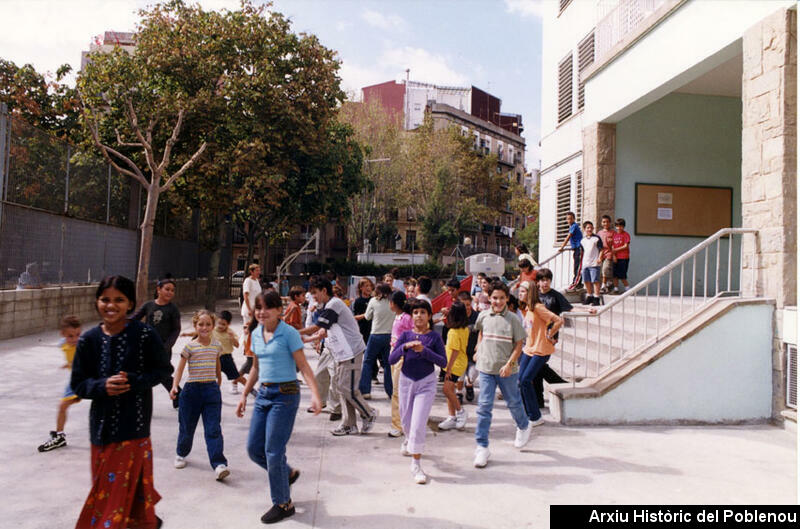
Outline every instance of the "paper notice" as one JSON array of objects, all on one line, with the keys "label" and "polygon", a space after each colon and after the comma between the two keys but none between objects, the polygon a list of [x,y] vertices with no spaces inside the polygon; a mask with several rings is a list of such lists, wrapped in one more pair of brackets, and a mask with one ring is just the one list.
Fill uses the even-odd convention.
[{"label": "paper notice", "polygon": [[673,220],[673,208],[657,208],[657,220]]},{"label": "paper notice", "polygon": [[673,201],[673,194],[671,193],[658,193],[657,196],[658,204],[672,205]]}]

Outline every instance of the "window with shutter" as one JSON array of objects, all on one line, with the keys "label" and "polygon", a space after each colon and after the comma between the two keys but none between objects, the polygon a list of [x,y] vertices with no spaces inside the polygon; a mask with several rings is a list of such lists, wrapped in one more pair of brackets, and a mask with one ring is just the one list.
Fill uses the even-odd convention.
[{"label": "window with shutter", "polygon": [[580,225],[583,221],[583,202],[584,192],[582,175],[582,171],[578,170],[575,174],[576,189],[575,200],[575,204],[574,211],[576,214],[576,220]]},{"label": "window with shutter", "polygon": [[556,239],[553,246],[559,246],[568,233],[568,227],[565,221],[566,213],[570,211],[571,180],[569,176],[557,181],[556,204]]},{"label": "window with shutter", "polygon": [[558,122],[559,124],[571,116],[573,108],[573,55],[571,52],[567,57],[560,62],[558,66]]},{"label": "window with shutter", "polygon": [[[592,32],[579,42],[578,47],[578,69],[579,75],[593,63],[595,58],[595,34],[593,29]],[[578,110],[582,110],[584,106],[584,83],[579,80],[578,87]]]}]

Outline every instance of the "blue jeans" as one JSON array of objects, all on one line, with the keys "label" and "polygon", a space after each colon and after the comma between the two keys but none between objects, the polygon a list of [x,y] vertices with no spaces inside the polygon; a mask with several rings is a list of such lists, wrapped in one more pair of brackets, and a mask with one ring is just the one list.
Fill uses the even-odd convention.
[{"label": "blue jeans", "polygon": [[211,467],[215,468],[221,464],[227,464],[227,460],[223,454],[223,437],[221,427],[221,394],[217,382],[190,382],[185,384],[179,395],[180,402],[178,411],[179,421],[179,429],[176,452],[178,456],[185,457],[191,452],[195,432],[199,418],[202,416],[205,441]]},{"label": "blue jeans", "polygon": [[260,387],[255,401],[249,434],[247,448],[250,459],[267,471],[270,487],[270,493],[273,504],[284,504],[290,501],[289,475],[291,471],[286,458],[286,446],[290,438],[300,401],[299,384],[294,383],[294,393],[286,392],[291,386],[291,382],[280,385]]},{"label": "blue jeans", "polygon": [[390,375],[391,369],[388,363],[388,359],[391,339],[391,334],[371,334],[367,343],[359,384],[359,390],[362,394],[371,394],[372,368],[375,358],[377,358],[384,370],[384,388],[388,397],[391,398],[393,390],[392,380]]},{"label": "blue jeans", "polygon": [[542,356],[522,354],[520,358],[519,383],[519,387],[523,405],[529,419],[535,421],[541,418],[536,391],[533,382],[537,375],[550,359],[550,355]]},{"label": "blue jeans", "polygon": [[489,443],[489,431],[491,424],[493,407],[496,389],[499,385],[500,390],[514,421],[519,429],[524,429],[528,427],[529,422],[521,401],[518,384],[518,374],[513,374],[507,377],[479,372],[480,391],[478,400],[477,421],[475,435],[476,442],[479,446],[488,447]]}]

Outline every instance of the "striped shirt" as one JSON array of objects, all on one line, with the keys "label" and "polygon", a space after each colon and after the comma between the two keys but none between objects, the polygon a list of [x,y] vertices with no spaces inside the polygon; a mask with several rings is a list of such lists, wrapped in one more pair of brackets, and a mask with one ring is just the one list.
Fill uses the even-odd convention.
[{"label": "striped shirt", "polygon": [[217,341],[213,339],[209,345],[203,345],[196,341],[192,341],[187,344],[181,352],[181,356],[187,359],[188,367],[188,377],[187,382],[217,382],[217,366],[219,354],[222,354],[222,345]]},{"label": "striped shirt", "polygon": [[[512,355],[516,343],[521,342],[526,336],[520,319],[506,308],[501,313],[496,313],[491,309],[481,312],[475,324],[475,331],[482,331],[482,338],[477,350],[476,368],[481,372],[496,375]],[[517,372],[518,367],[514,366],[512,372]]]}]

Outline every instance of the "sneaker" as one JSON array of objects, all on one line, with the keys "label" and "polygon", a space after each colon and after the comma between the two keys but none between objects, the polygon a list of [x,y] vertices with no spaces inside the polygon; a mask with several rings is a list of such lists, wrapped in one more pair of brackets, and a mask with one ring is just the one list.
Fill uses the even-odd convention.
[{"label": "sneaker", "polygon": [[468,415],[466,410],[462,408],[461,410],[457,412],[455,417],[456,425],[457,430],[464,430],[466,425]]},{"label": "sneaker", "polygon": [[545,423],[545,421],[543,417],[538,418],[540,419],[534,420],[530,420],[529,423],[531,427],[536,427],[541,425]]},{"label": "sneaker", "polygon": [[330,422],[338,421],[342,419],[342,413],[340,412],[331,412],[329,419]]},{"label": "sneaker", "polygon": [[532,427],[530,423],[525,429],[521,429],[517,428],[514,443],[514,448],[522,448],[527,444],[529,440]]},{"label": "sneaker", "polygon": [[457,422],[455,416],[448,416],[446,419],[438,424],[438,428],[441,430],[449,430],[453,429],[457,427]]},{"label": "sneaker", "polygon": [[483,468],[487,465],[490,455],[488,447],[477,446],[475,451],[474,466],[477,468]]},{"label": "sneaker", "polygon": [[370,400],[372,399],[371,394],[367,393],[368,394],[362,394],[362,397],[366,400]]},{"label": "sneaker", "polygon": [[412,473],[415,483],[420,484],[425,484],[427,481],[427,477],[418,462],[416,465],[412,464]]},{"label": "sneaker", "polygon": [[290,500],[285,506],[275,505],[261,517],[261,522],[265,524],[270,524],[278,522],[295,514],[295,509]]},{"label": "sneaker", "polygon": [[[306,411],[309,413],[314,413],[314,411],[313,407],[309,406]],[[321,408],[325,408],[326,404],[324,403],[323,402]]]},{"label": "sneaker", "polygon": [[186,468],[187,464],[185,457],[180,456],[176,456],[174,462],[174,468],[179,469]]},{"label": "sneaker", "polygon": [[592,305],[595,306],[599,306],[601,305],[601,301],[600,298],[596,297],[594,297],[592,301]]},{"label": "sneaker", "polygon": [[344,436],[354,434],[358,434],[358,429],[354,426],[340,426],[330,432],[335,436]]},{"label": "sneaker", "polygon": [[50,439],[38,447],[38,452],[45,452],[53,450],[67,445],[66,440],[64,433],[58,433],[55,431],[50,431]]},{"label": "sneaker", "polygon": [[373,407],[371,415],[367,418],[362,420],[361,434],[365,434],[369,432],[373,428],[375,424],[379,414],[379,410]]},{"label": "sneaker", "polygon": [[300,471],[296,469],[293,469],[290,474],[289,477],[289,485],[291,485],[299,479],[300,475]]},{"label": "sneaker", "polygon": [[466,400],[470,402],[474,400],[475,395],[473,386],[467,386],[466,389]]},{"label": "sneaker", "polygon": [[230,471],[225,464],[219,464],[215,469],[216,480],[221,481],[230,475]]},{"label": "sneaker", "polygon": [[404,456],[411,456],[411,455],[407,448],[408,448],[408,444],[407,440],[404,440],[401,445],[401,454]]},{"label": "sneaker", "polygon": [[238,383],[234,381],[234,382],[231,383],[230,393],[235,395],[238,394],[239,394]]},{"label": "sneaker", "polygon": [[388,433],[387,435],[392,438],[397,438],[403,436],[403,434],[402,430],[396,429],[391,429]]}]

